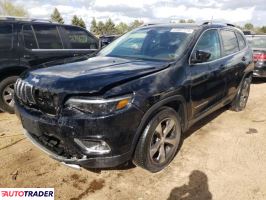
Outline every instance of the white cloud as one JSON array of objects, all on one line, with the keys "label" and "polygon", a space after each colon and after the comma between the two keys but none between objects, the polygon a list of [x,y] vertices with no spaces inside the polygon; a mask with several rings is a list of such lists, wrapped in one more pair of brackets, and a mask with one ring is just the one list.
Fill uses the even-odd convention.
[{"label": "white cloud", "polygon": [[70,23],[73,15],[76,15],[83,18],[88,28],[93,17],[94,17],[98,20],[106,20],[111,17],[116,23],[122,21],[128,23],[136,19],[143,20],[146,22],[153,22],[160,21],[168,22],[171,18],[180,19],[189,19],[191,18],[197,21],[208,20],[212,19],[219,21],[226,21],[232,23],[242,24],[250,21],[256,25],[266,25],[265,19],[266,7],[265,0],[215,0],[112,0],[67,0],[69,1],[61,0],[48,0],[44,1],[38,0],[27,0],[25,4],[25,0],[10,0],[15,4],[23,6],[28,10],[31,17],[38,18],[50,18],[51,13],[56,6],[64,18],[66,23]]}]

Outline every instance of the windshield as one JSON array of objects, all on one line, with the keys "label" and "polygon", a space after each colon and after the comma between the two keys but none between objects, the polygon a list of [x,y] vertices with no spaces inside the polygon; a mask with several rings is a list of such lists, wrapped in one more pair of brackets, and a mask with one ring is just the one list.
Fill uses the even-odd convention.
[{"label": "windshield", "polygon": [[136,58],[140,59],[163,60],[173,60],[177,58],[184,50],[191,39],[194,29],[175,28],[169,27],[148,27],[146,28],[138,29],[128,33],[121,37],[116,40],[98,53],[99,56],[122,57]]},{"label": "windshield", "polygon": [[251,37],[247,37],[247,39],[252,48],[266,48],[266,36],[253,36]]}]

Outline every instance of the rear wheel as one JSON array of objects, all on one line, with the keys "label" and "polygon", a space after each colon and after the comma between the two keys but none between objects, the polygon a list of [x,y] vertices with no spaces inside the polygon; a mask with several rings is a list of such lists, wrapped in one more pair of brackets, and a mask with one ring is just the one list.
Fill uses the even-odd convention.
[{"label": "rear wheel", "polygon": [[133,161],[135,164],[151,172],[157,172],[161,170],[167,166],[171,162],[174,157],[179,145],[181,136],[181,130],[180,119],[177,113],[171,108],[163,107],[161,111],[154,116],[149,122],[146,127],[137,145]]},{"label": "rear wheel", "polygon": [[3,111],[11,113],[14,113],[14,89],[15,83],[18,77],[19,76],[13,76],[3,79],[0,83],[0,109]]},{"label": "rear wheel", "polygon": [[248,77],[244,79],[242,83],[239,91],[236,97],[233,101],[231,105],[231,110],[238,112],[244,110],[246,106],[249,96],[250,90],[250,86],[252,79],[251,77]]}]

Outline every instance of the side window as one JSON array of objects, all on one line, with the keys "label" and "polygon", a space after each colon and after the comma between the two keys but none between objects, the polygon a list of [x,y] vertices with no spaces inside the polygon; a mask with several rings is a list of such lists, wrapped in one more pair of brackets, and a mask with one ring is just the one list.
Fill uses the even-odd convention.
[{"label": "side window", "polygon": [[12,48],[12,36],[13,38],[12,33],[13,33],[12,28],[13,30],[12,25],[8,24],[4,24],[0,25],[0,50],[8,50]]},{"label": "side window", "polygon": [[23,32],[24,42],[25,48],[30,49],[36,49],[38,48],[37,45],[34,35],[31,25],[24,25],[23,28]]},{"label": "side window", "polygon": [[208,30],[202,35],[199,41],[196,46],[194,51],[203,51],[211,54],[210,58],[206,62],[213,61],[220,58],[221,56],[221,49],[220,44],[219,35],[217,31],[218,30]]},{"label": "side window", "polygon": [[64,28],[66,31],[67,39],[70,45],[69,49],[98,49],[98,43],[96,39],[91,36],[84,30],[77,27],[71,27],[65,26]]},{"label": "side window", "polygon": [[226,56],[237,52],[238,51],[239,51],[238,41],[236,36],[234,32],[229,30],[221,30],[221,35],[223,42],[224,56]]},{"label": "side window", "polygon": [[40,49],[62,49],[63,47],[58,31],[56,26],[52,25],[42,25],[38,24],[40,25],[33,25],[33,29],[34,29],[39,46]]},{"label": "side window", "polygon": [[244,49],[246,46],[246,42],[242,35],[238,32],[236,32],[236,33],[238,40],[240,50]]}]

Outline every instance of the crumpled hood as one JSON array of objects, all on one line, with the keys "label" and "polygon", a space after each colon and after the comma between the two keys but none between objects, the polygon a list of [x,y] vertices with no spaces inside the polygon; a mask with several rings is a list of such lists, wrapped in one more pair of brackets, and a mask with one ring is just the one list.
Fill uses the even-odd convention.
[{"label": "crumpled hood", "polygon": [[168,62],[139,60],[133,59],[129,59],[109,57],[95,57],[82,61],[74,62],[66,64],[53,66],[54,67],[43,68],[26,73],[23,78],[28,82],[34,86],[40,88],[44,88],[57,93],[63,92],[72,93],[92,93],[101,92],[104,88],[109,87],[113,85],[118,84],[161,70],[165,68],[169,65]]}]

